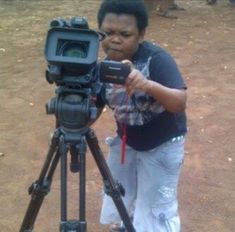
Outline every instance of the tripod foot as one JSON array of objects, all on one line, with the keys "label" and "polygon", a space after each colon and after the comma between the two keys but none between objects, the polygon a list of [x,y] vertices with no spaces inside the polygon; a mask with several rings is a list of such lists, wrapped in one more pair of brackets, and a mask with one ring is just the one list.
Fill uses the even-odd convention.
[{"label": "tripod foot", "polygon": [[160,12],[159,11],[158,15],[165,18],[173,19],[177,19],[178,17],[174,15],[173,15],[167,10],[168,11]]},{"label": "tripod foot", "polygon": [[84,232],[88,231],[86,229],[86,222],[84,221],[85,222],[74,220],[70,220],[68,221],[62,221],[60,225],[60,232],[80,232],[80,231]]}]

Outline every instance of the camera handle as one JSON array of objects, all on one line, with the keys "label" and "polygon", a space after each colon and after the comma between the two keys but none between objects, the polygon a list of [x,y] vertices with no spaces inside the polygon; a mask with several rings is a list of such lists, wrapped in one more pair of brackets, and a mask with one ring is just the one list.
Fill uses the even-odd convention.
[{"label": "camera handle", "polygon": [[[89,128],[81,133],[68,133],[59,127],[54,132],[44,165],[39,176],[38,180],[33,183],[29,188],[29,194],[31,195],[31,199],[25,215],[19,232],[32,232],[36,218],[43,202],[45,196],[50,192],[50,188],[55,170],[60,159],[61,159],[61,213],[60,232],[87,232],[85,209],[85,193],[86,195],[85,187],[86,175],[85,164],[86,142],[94,158],[98,168],[103,178],[104,184],[108,194],[111,196],[123,222],[125,227],[128,232],[135,232],[134,228],[124,204],[121,196],[124,193],[123,188],[120,183],[114,181],[111,172],[108,167],[106,161],[98,143],[98,140],[93,130]],[[72,157],[76,162],[76,155],[78,155],[79,165],[72,162],[70,167],[72,172],[80,172],[79,195],[79,220],[67,220],[67,154],[70,149]]]}]

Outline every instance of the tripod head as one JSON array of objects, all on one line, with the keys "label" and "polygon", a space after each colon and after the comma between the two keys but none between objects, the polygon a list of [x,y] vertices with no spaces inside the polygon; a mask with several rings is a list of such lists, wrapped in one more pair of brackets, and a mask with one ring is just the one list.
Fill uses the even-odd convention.
[{"label": "tripod head", "polygon": [[65,87],[59,87],[56,91],[57,96],[51,99],[46,105],[46,110],[47,114],[54,114],[57,120],[57,124],[62,127],[66,131],[75,132],[80,131],[88,126],[91,122],[96,120],[97,116],[97,109],[94,102],[93,97],[92,90],[88,88],[78,89],[73,89]]},{"label": "tripod head", "polygon": [[57,96],[53,98],[46,104],[46,108],[47,114],[54,114],[56,117],[56,123],[60,130],[63,135],[65,142],[69,147],[70,152],[71,156],[70,170],[75,173],[79,171],[78,150],[77,145],[86,143],[82,139],[82,135],[84,135],[87,131],[89,129],[88,126],[91,122],[96,120],[97,116],[97,109],[95,106],[94,102],[91,98],[91,89],[72,89],[64,87],[60,87],[56,90]]}]

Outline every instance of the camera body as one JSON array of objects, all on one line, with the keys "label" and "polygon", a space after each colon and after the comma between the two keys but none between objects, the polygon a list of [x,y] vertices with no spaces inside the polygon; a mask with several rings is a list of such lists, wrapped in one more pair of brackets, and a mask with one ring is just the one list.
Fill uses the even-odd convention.
[{"label": "camera body", "polygon": [[129,65],[114,61],[105,60],[100,63],[99,68],[99,72],[95,74],[97,66],[97,61],[99,46],[99,42],[104,36],[89,28],[87,20],[83,17],[73,17],[70,21],[66,21],[62,18],[51,21],[47,35],[44,54],[48,63],[48,69],[46,72],[46,78],[49,83],[55,83],[60,86],[85,86],[97,81],[96,78],[98,74],[101,82],[120,84],[124,84],[127,77],[130,72],[130,68]]}]

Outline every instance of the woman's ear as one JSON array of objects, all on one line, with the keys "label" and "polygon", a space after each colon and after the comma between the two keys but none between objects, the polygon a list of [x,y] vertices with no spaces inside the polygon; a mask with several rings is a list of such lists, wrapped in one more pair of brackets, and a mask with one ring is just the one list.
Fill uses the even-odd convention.
[{"label": "woman's ear", "polygon": [[139,43],[142,43],[144,39],[146,33],[146,29],[142,29],[139,33]]}]

